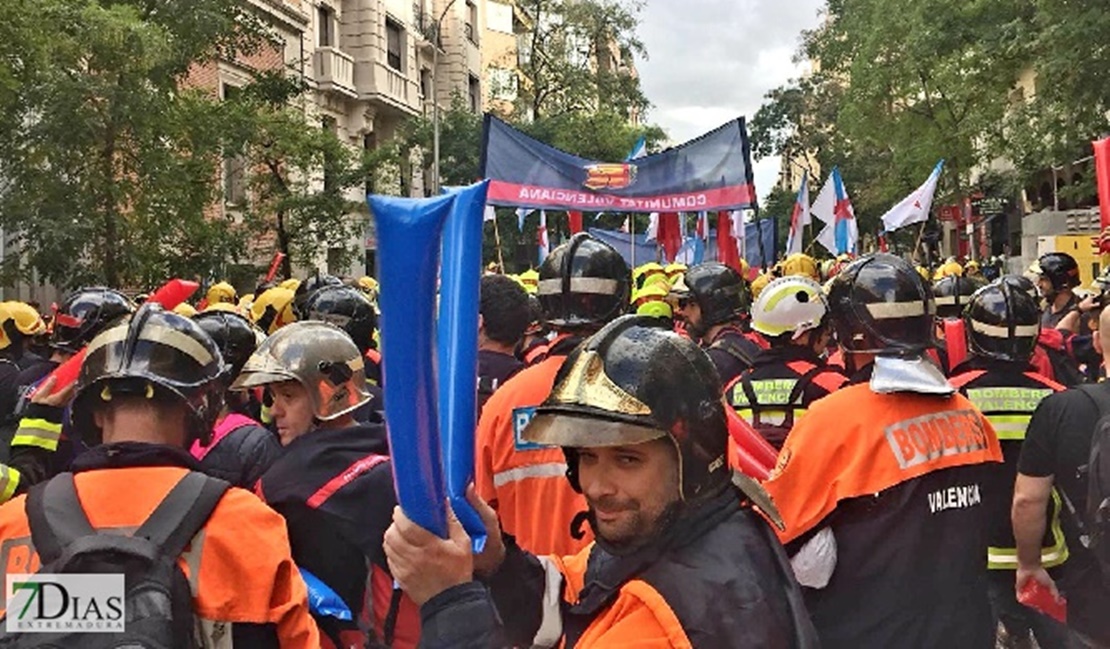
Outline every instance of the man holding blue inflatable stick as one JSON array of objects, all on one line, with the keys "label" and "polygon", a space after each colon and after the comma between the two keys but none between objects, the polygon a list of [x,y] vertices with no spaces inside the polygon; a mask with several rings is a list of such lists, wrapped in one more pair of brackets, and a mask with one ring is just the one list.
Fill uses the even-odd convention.
[{"label": "man holding blue inflatable stick", "polygon": [[[489,538],[485,552],[473,557],[463,528],[449,518],[447,540],[431,534],[398,509],[383,542],[393,576],[421,607],[423,647],[568,646],[816,647],[816,636],[784,552],[765,521],[748,506],[725,461],[728,433],[717,373],[710,359],[693,343],[642,318],[627,316],[614,321],[574,350],[558,370],[552,390],[522,435],[528,442],[556,446],[566,456],[568,486],[584,495],[597,541],[573,556],[538,557],[521,550],[510,535],[501,536],[495,512],[472,495],[471,502],[480,510]],[[472,577],[481,574],[492,596]]]}]

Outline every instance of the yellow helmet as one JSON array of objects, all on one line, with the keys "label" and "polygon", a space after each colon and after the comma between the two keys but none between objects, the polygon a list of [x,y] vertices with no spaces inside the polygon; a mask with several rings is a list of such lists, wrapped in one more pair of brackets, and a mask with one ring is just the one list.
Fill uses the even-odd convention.
[{"label": "yellow helmet", "polygon": [[357,281],[358,287],[363,291],[368,293],[373,292],[376,294],[380,287],[378,280],[369,276],[362,276]]},{"label": "yellow helmet", "polygon": [[5,349],[10,346],[11,340],[9,336],[7,323],[11,322],[14,329],[25,336],[34,336],[46,333],[47,329],[45,323],[37,310],[25,303],[17,301],[0,302],[0,323],[6,326],[0,326],[0,349]]},{"label": "yellow helmet", "polygon": [[672,285],[681,277],[683,277],[688,268],[686,264],[678,262],[673,262],[664,267],[664,271],[668,279],[668,283]]},{"label": "yellow helmet", "polygon": [[947,262],[939,267],[934,274],[933,280],[937,281],[946,277],[953,276],[963,276],[963,267],[956,261],[952,260]]},{"label": "yellow helmet", "polygon": [[190,318],[198,314],[198,310],[187,302],[182,302],[171,310],[178,315]]},{"label": "yellow helmet", "polygon": [[783,276],[799,276],[808,278],[816,281],[820,281],[820,271],[816,261],[810,256],[803,253],[795,253],[786,257],[781,263],[781,272]]},{"label": "yellow helmet", "polygon": [[519,274],[519,281],[528,293],[533,294],[538,293],[539,274],[537,270],[531,268]]},{"label": "yellow helmet", "polygon": [[294,291],[280,286],[266,290],[256,298],[252,304],[250,313],[251,319],[258,327],[268,334],[272,334],[283,326],[291,323],[296,320],[292,310]]},{"label": "yellow helmet", "polygon": [[654,281],[634,292],[632,301],[636,308],[636,314],[645,316],[673,318],[673,310],[670,304],[666,301],[669,294],[669,286],[664,282]]},{"label": "yellow helmet", "polygon": [[671,278],[665,274],[655,274],[648,276],[644,279],[642,288],[654,285],[661,286],[665,289],[669,289],[671,285]]},{"label": "yellow helmet", "polygon": [[277,285],[278,287],[292,291],[296,291],[300,284],[301,280],[295,278],[291,278],[283,281]]},{"label": "yellow helmet", "polygon": [[771,272],[765,272],[756,277],[751,283],[751,291],[753,300],[759,297],[760,294],[767,285],[776,278]]},{"label": "yellow helmet", "polygon": [[657,276],[665,276],[665,270],[663,266],[658,263],[653,261],[641,265],[633,269],[632,273],[634,285],[639,286],[643,286],[649,278]]},{"label": "yellow helmet", "polygon": [[237,304],[226,302],[218,302],[216,303],[209,303],[203,310],[203,312],[208,312],[215,311],[235,313],[241,315],[243,314]]},{"label": "yellow helmet", "polygon": [[210,305],[222,303],[226,303],[235,304],[238,299],[237,293],[234,287],[229,283],[224,280],[211,286],[208,290],[206,296],[207,304]]}]

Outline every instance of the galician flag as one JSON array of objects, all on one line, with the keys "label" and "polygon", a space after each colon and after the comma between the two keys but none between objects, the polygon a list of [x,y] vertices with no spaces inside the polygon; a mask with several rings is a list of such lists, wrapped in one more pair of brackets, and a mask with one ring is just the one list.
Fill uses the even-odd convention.
[{"label": "galician flag", "polygon": [[834,167],[827,182],[814,202],[812,213],[827,224],[818,235],[817,241],[835,255],[857,252],[859,235],[853,208],[838,169]]},{"label": "galician flag", "polygon": [[811,223],[808,186],[808,170],[803,176],[791,217],[790,226],[786,249],[786,254],[802,253],[803,249],[803,227]]},{"label": "galician flag", "polygon": [[945,161],[941,160],[937,164],[925,183],[893,207],[881,217],[886,232],[891,232],[908,225],[927,221],[941,172]]}]

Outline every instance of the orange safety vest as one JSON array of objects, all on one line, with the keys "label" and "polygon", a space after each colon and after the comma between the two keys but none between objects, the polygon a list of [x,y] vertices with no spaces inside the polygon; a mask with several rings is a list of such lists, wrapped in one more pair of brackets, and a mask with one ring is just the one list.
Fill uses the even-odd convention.
[{"label": "orange safety vest", "polygon": [[533,415],[536,407],[548,397],[565,356],[553,356],[521,371],[504,384],[490,397],[482,411],[476,434],[476,463],[475,478],[477,494],[497,509],[504,531],[514,536],[521,547],[536,555],[568,555],[576,553],[593,538],[587,526],[584,539],[571,538],[570,527],[575,515],[586,510],[585,499],[573,490],[565,476],[566,460],[561,448],[541,446],[524,441],[521,434]]},{"label": "orange safety vest", "polygon": [[875,394],[866,383],[843,388],[813,404],[806,415],[793,428],[780,453],[776,467],[764,485],[773,498],[787,526],[779,535],[784,544],[809,531],[835,510],[841,501],[878,493],[909,480],[944,468],[1002,461],[1000,445],[992,425],[966,398],[959,394],[943,397],[907,393]]},{"label": "orange safety vest", "polygon": [[[582,648],[623,646],[652,647],[680,649],[693,648],[691,643],[677,616],[661,594],[647,582],[639,579],[631,579],[622,585],[613,603],[603,609],[592,622],[574,645]],[[591,547],[587,547],[573,556],[549,557],[564,576],[563,600],[571,605],[576,604],[585,585],[584,581]]]},{"label": "orange safety vest", "polygon": [[[284,519],[247,491],[233,488],[227,491],[200,532],[178,560],[193,589],[193,607],[206,636],[204,646],[220,646],[230,623],[274,624],[282,647],[319,649],[321,637],[308,609],[306,587],[293,562]],[[136,467],[84,471],[75,475],[76,488],[91,525],[98,529],[120,529],[129,533],[139,526],[188,470],[177,467]],[[37,572],[41,565],[33,544],[25,509],[25,496],[20,496],[0,507],[0,579],[6,580],[8,574]]]}]

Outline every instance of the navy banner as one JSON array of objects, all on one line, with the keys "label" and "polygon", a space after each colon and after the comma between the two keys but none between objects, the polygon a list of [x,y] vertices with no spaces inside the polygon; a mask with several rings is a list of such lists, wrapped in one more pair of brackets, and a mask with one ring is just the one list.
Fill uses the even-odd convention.
[{"label": "navy banner", "polygon": [[618,163],[591,161],[561,151],[540,142],[487,114],[485,118],[481,176],[490,179],[487,203],[501,206],[614,212],[661,212],[733,210],[754,207],[755,199],[749,144],[744,119],[740,118],[685,144],[656,154]]}]

